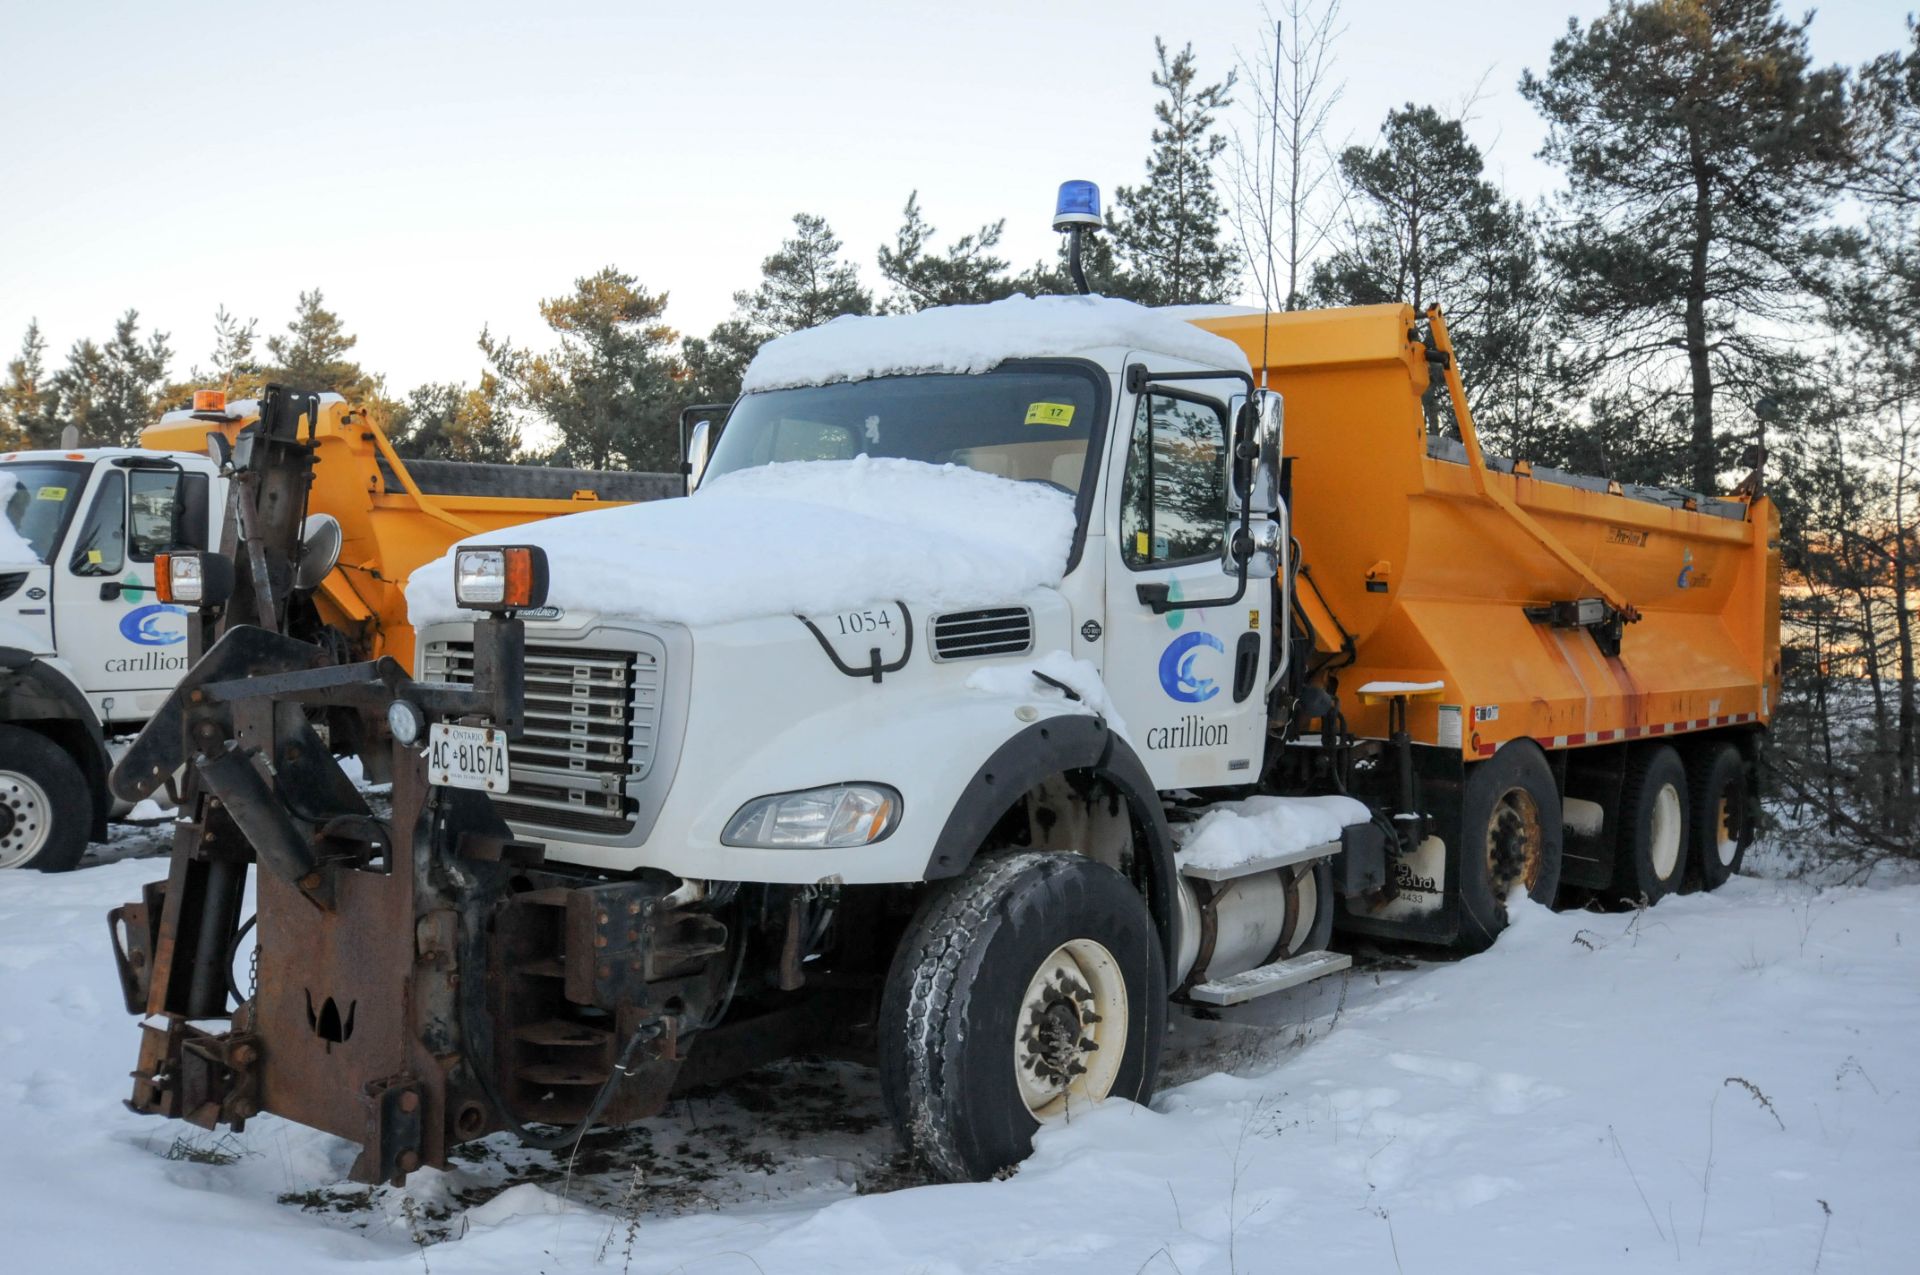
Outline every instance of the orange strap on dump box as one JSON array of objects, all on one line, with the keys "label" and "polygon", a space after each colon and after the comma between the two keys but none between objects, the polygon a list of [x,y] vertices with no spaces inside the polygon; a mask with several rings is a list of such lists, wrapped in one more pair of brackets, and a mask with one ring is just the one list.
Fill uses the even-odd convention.
[{"label": "orange strap on dump box", "polygon": [[1440,305],[1434,303],[1426,312],[1436,350],[1446,356],[1443,365],[1452,407],[1469,460],[1469,466],[1478,494],[1508,514],[1533,540],[1595,588],[1599,595],[1628,622],[1640,618],[1637,609],[1615,588],[1514,501],[1487,481],[1488,470],[1464,391],[1464,386]]}]

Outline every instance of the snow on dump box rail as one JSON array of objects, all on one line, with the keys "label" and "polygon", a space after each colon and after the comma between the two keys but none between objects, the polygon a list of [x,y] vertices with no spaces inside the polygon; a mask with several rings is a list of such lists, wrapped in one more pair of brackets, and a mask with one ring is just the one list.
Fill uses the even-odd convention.
[{"label": "snow on dump box rail", "polygon": [[[616,614],[633,619],[714,625],[755,616],[820,613],[896,600],[954,609],[1013,602],[1035,587],[1058,585],[1063,575],[1074,529],[1073,498],[1043,485],[1017,482],[957,466],[861,457],[850,460],[781,463],[719,475],[692,497],[582,513],[470,538],[461,544],[531,544],[546,549],[552,571],[548,603],[572,612]],[[475,617],[453,603],[452,552],[416,571],[406,590],[413,625]]]},{"label": "snow on dump box rail", "polygon": [[1339,841],[1344,827],[1369,822],[1370,814],[1360,801],[1342,795],[1305,797],[1259,797],[1216,805],[1184,831],[1176,857],[1180,866],[1222,871],[1258,860],[1290,854],[1308,847]]},{"label": "snow on dump box rail", "polygon": [[904,374],[985,372],[1008,360],[1026,357],[1061,357],[1108,346],[1145,350],[1224,369],[1248,370],[1249,364],[1240,347],[1174,316],[1129,302],[1101,297],[1016,297],[980,305],[938,307],[903,316],[843,316],[818,327],[774,339],[761,348],[743,376],[743,391],[752,392]]}]

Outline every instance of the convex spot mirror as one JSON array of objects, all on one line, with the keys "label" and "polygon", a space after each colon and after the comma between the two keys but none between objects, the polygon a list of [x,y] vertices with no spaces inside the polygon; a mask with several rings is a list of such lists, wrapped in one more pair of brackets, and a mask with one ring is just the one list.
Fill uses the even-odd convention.
[{"label": "convex spot mirror", "polygon": [[343,532],[337,518],[325,513],[316,513],[309,516],[303,525],[301,557],[295,573],[294,588],[306,591],[317,588],[338,563],[343,544]]},{"label": "convex spot mirror", "polygon": [[1248,579],[1272,579],[1278,574],[1285,544],[1284,527],[1279,519],[1255,518],[1244,533],[1237,518],[1230,518],[1226,526],[1221,564],[1224,574],[1237,577],[1241,563],[1245,560]]}]

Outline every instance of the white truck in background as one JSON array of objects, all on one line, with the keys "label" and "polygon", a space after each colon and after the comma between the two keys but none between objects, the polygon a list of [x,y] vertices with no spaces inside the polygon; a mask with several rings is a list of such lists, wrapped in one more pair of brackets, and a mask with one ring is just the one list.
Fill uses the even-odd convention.
[{"label": "white truck in background", "polygon": [[157,600],[153,578],[155,556],[169,549],[214,547],[225,502],[224,483],[209,456],[125,448],[19,451],[0,457],[0,727],[0,867],[58,870],[74,866],[91,840],[105,839],[108,819],[127,807],[110,799],[105,780],[119,741],[130,738],[164,700],[188,665],[186,610]]},{"label": "white truck in background", "polygon": [[[68,870],[130,805],[112,798],[106,776],[126,745],[160,708],[190,664],[189,612],[155,594],[155,558],[167,551],[219,549],[227,540],[229,459],[242,431],[259,417],[260,404],[200,390],[192,408],[169,412],[142,433],[143,447],[17,451],[0,456],[0,867]],[[402,459],[365,411],[334,393],[302,394],[319,460],[310,497],[312,542],[291,582],[301,597],[294,628],[346,659],[389,654],[410,665],[414,648],[400,593],[411,570],[463,535],[617,503],[680,494],[678,476]],[[332,742],[352,752],[358,741],[343,735]]]}]

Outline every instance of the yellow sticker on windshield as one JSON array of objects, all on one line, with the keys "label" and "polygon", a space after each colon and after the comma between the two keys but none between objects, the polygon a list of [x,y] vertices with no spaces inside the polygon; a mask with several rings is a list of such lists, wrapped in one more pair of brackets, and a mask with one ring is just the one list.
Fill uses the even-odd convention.
[{"label": "yellow sticker on windshield", "polygon": [[88,549],[86,554],[87,560],[90,564],[97,565],[103,563],[103,554],[101,550],[97,549]]},{"label": "yellow sticker on windshield", "polygon": [[1037,402],[1029,405],[1025,419],[1026,425],[1049,425],[1063,427],[1070,426],[1076,407],[1072,404]]},{"label": "yellow sticker on windshield", "polygon": [[36,490],[36,500],[61,501],[67,497],[68,491],[67,487],[53,486],[42,486]]}]

